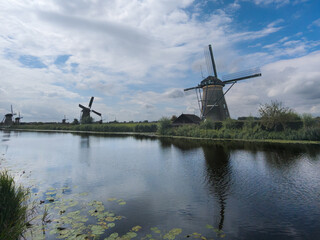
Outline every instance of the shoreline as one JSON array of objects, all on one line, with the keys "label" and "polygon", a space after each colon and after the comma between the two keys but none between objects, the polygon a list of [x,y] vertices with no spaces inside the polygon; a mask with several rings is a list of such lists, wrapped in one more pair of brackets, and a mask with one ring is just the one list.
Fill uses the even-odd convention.
[{"label": "shoreline", "polygon": [[104,135],[135,136],[139,136],[153,138],[171,138],[175,139],[198,140],[202,140],[216,142],[237,142],[260,143],[289,144],[293,144],[316,145],[320,145],[320,141],[298,140],[293,140],[271,139],[236,139],[214,138],[209,138],[191,137],[183,136],[163,135],[159,135],[155,133],[151,133],[147,132],[148,133],[138,132],[110,132],[88,131],[66,130],[55,130],[33,129],[16,129],[0,128],[1,131],[14,131],[37,132],[60,133],[68,133],[85,134],[100,135]]}]

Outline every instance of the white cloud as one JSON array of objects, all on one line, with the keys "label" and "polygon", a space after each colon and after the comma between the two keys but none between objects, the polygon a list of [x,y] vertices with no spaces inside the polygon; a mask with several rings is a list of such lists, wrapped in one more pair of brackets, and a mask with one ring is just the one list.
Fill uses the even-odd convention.
[{"label": "white cloud", "polygon": [[244,0],[247,1],[252,1],[257,5],[273,5],[277,7],[281,7],[286,5],[288,4],[292,4],[294,5],[309,1],[310,0]]},{"label": "white cloud", "polygon": [[262,68],[262,77],[237,83],[227,95],[227,99],[232,117],[243,115],[246,116],[250,114],[257,115],[259,104],[263,104],[275,100],[283,101],[285,105],[290,107],[300,113],[311,113],[316,116],[320,114],[320,70],[318,67],[318,63],[320,60],[320,52],[318,51],[302,57],[278,61],[267,65]]},{"label": "white cloud", "polygon": [[[304,41],[300,39],[284,38],[273,45],[266,44],[265,48],[269,52],[260,52],[244,55],[237,49],[237,44],[260,39],[270,36],[284,28],[282,19],[276,20],[255,31],[242,31],[234,28],[233,13],[242,7],[239,1],[235,1],[221,9],[216,9],[209,13],[204,13],[201,4],[196,4],[191,0],[166,0],[162,1],[142,0],[127,1],[123,0],[112,0],[107,2],[102,0],[90,1],[85,0],[73,1],[56,0],[58,1],[1,1],[0,6],[0,70],[2,74],[0,89],[0,109],[8,109],[11,103],[25,115],[25,121],[59,121],[65,114],[70,119],[79,115],[78,103],[85,104],[92,95],[96,96],[95,108],[110,120],[111,116],[117,116],[117,120],[155,120],[165,115],[169,116],[186,111],[193,112],[198,111],[195,94],[184,94],[181,89],[196,85],[201,80],[200,73],[191,70],[198,69],[200,64],[204,66],[203,45],[212,44],[219,74],[236,71],[243,68],[272,62],[282,56],[291,57],[302,56],[308,53],[310,46],[319,44],[316,42]],[[29,68],[21,62],[21,55],[37,57],[46,67],[42,68]],[[59,55],[71,55],[62,67],[57,67],[54,63]],[[247,108],[252,110],[251,100],[257,102],[259,94],[246,94],[250,100]],[[239,89],[233,96],[240,98],[242,93]],[[268,1],[280,4],[286,1]],[[264,46],[260,42],[255,46]],[[263,4],[257,0],[255,4]]]}]

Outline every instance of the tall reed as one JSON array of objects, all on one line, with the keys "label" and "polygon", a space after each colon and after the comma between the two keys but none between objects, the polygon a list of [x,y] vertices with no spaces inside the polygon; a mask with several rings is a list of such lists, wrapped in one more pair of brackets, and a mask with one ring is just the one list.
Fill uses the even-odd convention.
[{"label": "tall reed", "polygon": [[26,228],[27,218],[27,200],[29,193],[29,191],[20,186],[16,186],[15,182],[12,176],[9,175],[7,171],[2,171],[4,172],[0,172],[0,239],[7,240],[15,240],[19,238]]}]

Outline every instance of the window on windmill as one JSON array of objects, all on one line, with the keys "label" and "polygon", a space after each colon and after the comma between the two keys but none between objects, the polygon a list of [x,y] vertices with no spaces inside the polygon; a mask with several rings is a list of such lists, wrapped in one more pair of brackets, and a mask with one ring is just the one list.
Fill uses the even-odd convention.
[{"label": "window on windmill", "polygon": [[224,109],[227,107],[225,106],[227,105],[223,104]]}]

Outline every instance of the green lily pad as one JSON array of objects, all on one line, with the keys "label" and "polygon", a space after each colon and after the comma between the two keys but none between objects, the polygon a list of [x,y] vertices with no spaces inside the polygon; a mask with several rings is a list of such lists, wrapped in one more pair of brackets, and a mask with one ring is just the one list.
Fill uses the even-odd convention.
[{"label": "green lily pad", "polygon": [[214,229],[215,228],[211,225],[207,224],[206,227],[206,228],[210,229]]},{"label": "green lily pad", "polygon": [[107,226],[108,227],[110,228],[115,227],[115,223],[108,223]]},{"label": "green lily pad", "polygon": [[138,225],[133,227],[132,226],[132,231],[136,231],[135,232],[139,231],[142,227]]},{"label": "green lily pad", "polygon": [[168,232],[168,233],[164,235],[163,239],[174,240],[176,236],[180,234],[182,231],[183,230],[179,228],[175,228],[171,230]]},{"label": "green lily pad", "polygon": [[156,227],[152,227],[154,228],[150,228],[152,232],[153,231],[155,233],[161,234],[160,233],[162,232]]},{"label": "green lily pad", "polygon": [[93,225],[92,227],[91,225],[91,230],[94,235],[99,235],[103,234],[105,230],[104,227],[103,227],[99,225]]}]

